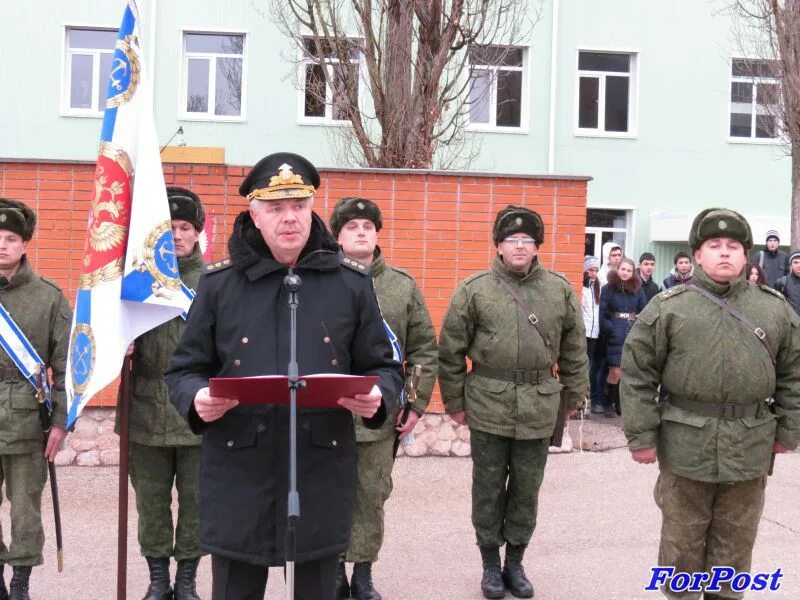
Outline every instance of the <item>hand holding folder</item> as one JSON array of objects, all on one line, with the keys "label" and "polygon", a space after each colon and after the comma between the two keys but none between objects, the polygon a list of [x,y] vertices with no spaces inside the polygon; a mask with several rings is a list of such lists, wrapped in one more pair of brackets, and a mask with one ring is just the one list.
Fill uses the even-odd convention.
[{"label": "hand holding folder", "polygon": [[[323,373],[300,376],[300,380],[305,383],[298,389],[297,400],[298,408],[333,408],[346,409],[337,401],[341,398],[353,398],[357,395],[369,395],[380,378],[376,376],[364,376]],[[289,404],[289,392],[288,377],[284,375],[271,375],[236,378],[213,378],[209,380],[209,392],[211,396],[232,398],[245,405],[262,404]]]}]

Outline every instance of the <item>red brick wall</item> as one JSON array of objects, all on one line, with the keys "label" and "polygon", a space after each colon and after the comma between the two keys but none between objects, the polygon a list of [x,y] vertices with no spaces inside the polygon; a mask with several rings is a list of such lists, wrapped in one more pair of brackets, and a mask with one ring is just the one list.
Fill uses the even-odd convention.
[{"label": "red brick wall", "polygon": [[[425,296],[437,330],[454,289],[467,275],[490,266],[494,253],[490,232],[495,213],[509,203],[525,204],[542,214],[546,227],[546,238],[539,255],[544,265],[566,274],[579,291],[583,255],[587,183],[585,179],[500,176],[430,172],[347,170],[322,171],[323,184],[317,195],[315,209],[326,219],[339,197],[358,195],[375,200],[382,208],[385,223],[378,239],[389,263],[407,270],[414,275]],[[39,213],[38,229],[28,251],[34,269],[62,285],[69,300],[74,301],[90,201],[93,194],[94,164],[63,163],[0,162],[0,196],[25,201]],[[208,214],[216,216],[216,232],[211,242],[214,259],[225,256],[229,231],[238,212],[247,208],[247,202],[237,192],[248,167],[236,166],[165,164],[165,183],[189,187],[202,197]],[[113,405],[116,390],[107,389],[93,405]],[[442,410],[437,399],[430,408]]]}]

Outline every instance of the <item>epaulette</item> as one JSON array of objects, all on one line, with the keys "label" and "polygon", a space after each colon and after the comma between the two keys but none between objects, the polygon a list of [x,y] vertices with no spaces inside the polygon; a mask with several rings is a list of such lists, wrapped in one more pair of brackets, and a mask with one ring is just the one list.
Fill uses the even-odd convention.
[{"label": "epaulette", "polygon": [[40,275],[40,279],[45,283],[51,286],[57,290],[57,291],[62,292],[62,287],[58,285],[58,284],[46,277],[44,277]]},{"label": "epaulette", "polygon": [[226,258],[226,259],[206,265],[205,270],[205,274],[209,274],[224,270],[232,266],[230,259]]},{"label": "epaulette", "polygon": [[370,271],[369,267],[357,261],[346,256],[342,255],[340,258],[340,264],[352,270],[360,273],[365,275],[369,273]]},{"label": "epaulette", "polygon": [[769,286],[765,284],[758,284],[758,286],[762,291],[767,292],[781,299],[782,300],[786,301],[785,296],[780,292]]},{"label": "epaulette", "polygon": [[491,274],[493,272],[490,270],[483,270],[485,271],[480,271],[473,274],[464,279],[461,285],[465,285],[475,280],[480,278]]},{"label": "epaulette", "polygon": [[686,285],[679,285],[660,292],[655,298],[658,298],[663,301],[676,296],[683,293],[689,289]]},{"label": "epaulette", "polygon": [[413,281],[415,279],[414,278],[409,272],[404,269],[392,266],[388,266],[387,268],[398,274],[402,275],[407,278]]},{"label": "epaulette", "polygon": [[571,286],[572,282],[567,278],[567,276],[560,272],[552,270],[547,269],[547,272],[565,281],[565,282]]}]

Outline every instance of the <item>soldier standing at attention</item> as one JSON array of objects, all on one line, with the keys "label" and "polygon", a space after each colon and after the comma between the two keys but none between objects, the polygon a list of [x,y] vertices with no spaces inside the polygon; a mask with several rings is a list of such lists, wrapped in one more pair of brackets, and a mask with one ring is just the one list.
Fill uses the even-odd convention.
[{"label": "soldier standing at attention", "polygon": [[[656,296],[639,316],[625,343],[622,361],[622,395],[624,427],[633,459],[644,464],[658,461],[660,470],[654,494],[663,515],[658,563],[686,573],[709,572],[716,566],[728,566],[739,572],[749,572],[772,454],[795,448],[800,437],[800,319],[782,297],[765,285],[748,285],[743,272],[752,243],[751,227],[739,213],[719,208],[704,209],[693,221],[688,240],[698,267],[692,284],[675,287]],[[706,600],[743,597],[724,584],[719,592],[703,594]],[[699,598],[700,592],[674,594],[666,584],[661,590],[669,598]],[[663,384],[669,391],[664,403],[656,403],[658,384]],[[771,408],[765,400],[775,398]]]},{"label": "soldier standing at attention", "polygon": [[[22,202],[0,198],[0,310],[3,314],[3,326],[0,331],[4,344],[14,348],[15,356],[0,349],[0,484],[11,505],[10,512],[12,538],[8,545],[0,539],[0,600],[29,600],[29,579],[32,567],[43,564],[44,534],[41,515],[41,496],[47,477],[46,460],[53,461],[65,436],[66,410],[65,373],[72,312],[60,287],[33,272],[27,260],[26,251],[35,229],[36,217],[35,212]],[[51,369],[50,400],[52,407],[52,427],[45,447],[37,397],[38,375],[47,369]],[[2,568],[8,564],[14,569],[9,592],[2,577]],[[27,378],[25,371],[33,374],[33,381]],[[26,344],[35,351],[25,350]]]},{"label": "soldier standing at attention", "polygon": [[399,360],[410,368],[420,364],[422,372],[417,389],[417,395],[405,423],[401,422],[402,413],[398,407],[380,429],[368,429],[355,417],[357,449],[357,489],[351,538],[346,560],[355,563],[349,587],[343,562],[338,563],[336,599],[353,597],[357,600],[381,600],[381,595],[374,589],[371,573],[372,563],[376,561],[383,541],[384,525],[384,504],[392,490],[391,476],[394,457],[394,442],[397,435],[404,437],[411,432],[428,405],[433,389],[438,366],[438,352],[434,328],[423,297],[413,277],[405,271],[387,265],[377,243],[382,224],[381,209],[371,200],[359,198],[343,198],[336,205],[330,219],[331,230],[341,246],[345,256],[370,267],[378,302],[384,319],[396,337],[401,355]]},{"label": "soldier standing at attention", "polygon": [[[498,253],[491,269],[470,276],[459,286],[450,303],[440,335],[439,381],[446,410],[455,421],[470,426],[473,468],[472,485],[472,519],[483,562],[482,592],[486,598],[503,598],[507,587],[515,597],[532,598],[535,590],[523,571],[522,558],[536,524],[539,487],[542,483],[550,439],[556,423],[562,387],[567,387],[571,412],[582,405],[588,388],[588,361],[581,308],[568,279],[539,265],[537,255],[544,238],[544,225],[539,214],[521,206],[508,206],[496,215],[492,235]],[[499,547],[506,544],[505,563],[501,573]],[[472,360],[472,370],[467,373],[466,356]],[[560,381],[555,377],[556,364]]]},{"label": "soldier standing at attention", "polygon": [[[136,498],[138,517],[138,537],[142,555],[147,559],[150,575],[150,583],[144,600],[171,600],[173,592],[170,582],[170,557],[174,556],[177,563],[174,590],[174,600],[199,600],[195,583],[197,567],[201,555],[198,538],[199,510],[199,473],[201,437],[193,433],[169,400],[164,372],[185,328],[186,320],[183,314],[141,335],[133,344],[131,384],[129,471]],[[205,212],[199,197],[189,190],[177,187],[167,187],[167,193],[179,272],[182,283],[191,290],[196,290],[204,263],[198,240],[205,224]],[[175,528],[171,509],[173,485],[177,488],[179,509]]]}]

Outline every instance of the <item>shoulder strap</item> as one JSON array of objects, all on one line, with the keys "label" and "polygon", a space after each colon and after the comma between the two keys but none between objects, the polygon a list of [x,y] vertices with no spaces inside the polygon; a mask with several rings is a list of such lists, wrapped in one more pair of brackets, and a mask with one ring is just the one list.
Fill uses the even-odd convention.
[{"label": "shoulder strap", "polygon": [[541,337],[545,345],[550,351],[553,362],[555,363],[557,358],[549,336],[542,326],[539,319],[530,308],[514,290],[509,284],[496,275],[494,277],[505,289],[512,297],[527,319]]},{"label": "shoulder strap", "polygon": [[776,358],[772,349],[766,339],[766,334],[763,329],[758,326],[740,311],[731,306],[728,302],[693,283],[689,283],[686,287],[699,293],[706,298],[719,306],[750,329],[755,335],[768,353],[774,366],[776,363]]},{"label": "shoulder strap", "polygon": [[765,254],[763,250],[762,249],[759,253],[759,268],[760,266],[763,270],[764,262],[764,256]]}]

